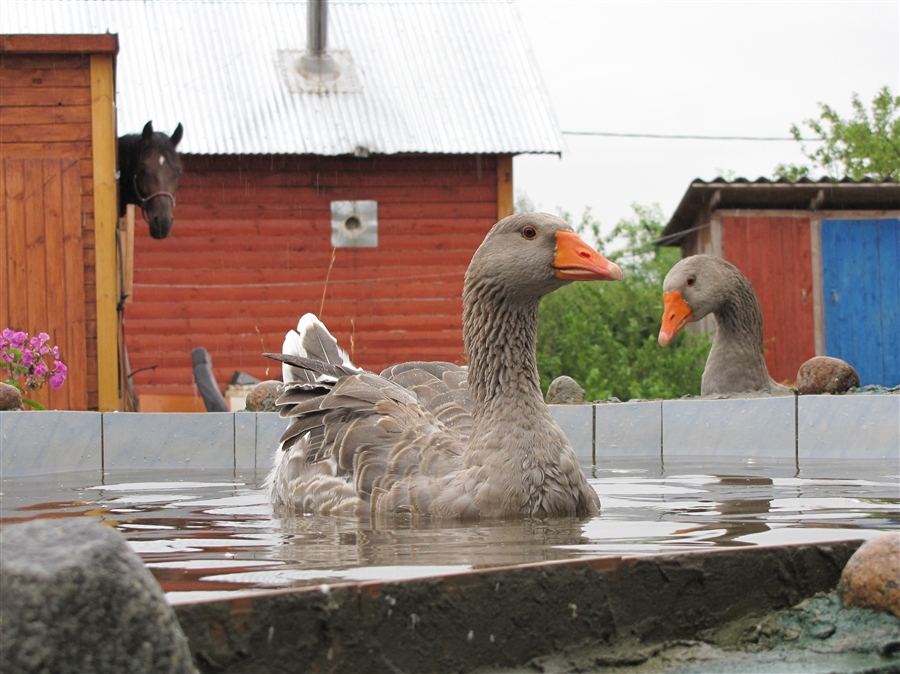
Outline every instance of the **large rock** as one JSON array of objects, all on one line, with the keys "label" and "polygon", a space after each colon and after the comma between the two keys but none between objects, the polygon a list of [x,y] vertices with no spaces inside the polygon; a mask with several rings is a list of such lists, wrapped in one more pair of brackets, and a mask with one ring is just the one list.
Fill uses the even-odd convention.
[{"label": "large rock", "polygon": [[21,393],[15,386],[0,382],[0,411],[24,410]]},{"label": "large rock", "polygon": [[7,526],[0,533],[0,671],[26,674],[34,672],[112,674],[122,673],[195,673],[187,641],[157,582],[119,533],[109,527],[82,517],[35,521]]},{"label": "large rock", "polygon": [[276,402],[284,390],[284,386],[282,382],[273,380],[267,380],[257,384],[251,389],[246,398],[245,407],[246,411],[262,412],[277,411]]},{"label": "large rock", "polygon": [[566,376],[560,376],[553,380],[548,388],[546,399],[547,404],[582,404],[585,400],[584,396],[585,392],[583,388],[573,378]]},{"label": "large rock", "polygon": [[812,358],[803,363],[798,371],[797,388],[800,394],[838,394],[860,386],[860,379],[854,368],[843,360],[830,357],[821,356]]},{"label": "large rock", "polygon": [[870,608],[883,613],[891,613],[900,619],[900,532],[891,532],[863,544],[844,566],[839,585],[842,603],[846,606]]}]

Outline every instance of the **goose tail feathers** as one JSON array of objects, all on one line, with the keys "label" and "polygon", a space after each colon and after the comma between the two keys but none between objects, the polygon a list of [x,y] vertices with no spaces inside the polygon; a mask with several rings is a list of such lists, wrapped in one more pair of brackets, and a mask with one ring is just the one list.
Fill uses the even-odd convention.
[{"label": "goose tail feathers", "polygon": [[340,377],[346,374],[355,374],[359,371],[322,322],[313,313],[307,313],[300,318],[296,330],[290,330],[286,335],[281,354],[264,354],[282,362],[283,382],[314,383],[320,374]]}]

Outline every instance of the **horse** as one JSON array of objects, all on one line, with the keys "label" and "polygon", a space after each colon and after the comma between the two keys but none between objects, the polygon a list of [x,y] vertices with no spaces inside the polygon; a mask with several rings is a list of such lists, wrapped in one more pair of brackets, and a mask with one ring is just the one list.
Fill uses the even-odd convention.
[{"label": "horse", "polygon": [[152,121],[148,121],[141,134],[128,134],[118,138],[119,176],[119,217],[124,216],[127,204],[133,204],[140,207],[144,218],[149,226],[150,235],[156,239],[164,239],[170,234],[174,221],[172,211],[175,206],[175,196],[178,181],[182,173],[182,163],[175,149],[183,136],[183,126],[179,123],[171,136],[153,130]]}]

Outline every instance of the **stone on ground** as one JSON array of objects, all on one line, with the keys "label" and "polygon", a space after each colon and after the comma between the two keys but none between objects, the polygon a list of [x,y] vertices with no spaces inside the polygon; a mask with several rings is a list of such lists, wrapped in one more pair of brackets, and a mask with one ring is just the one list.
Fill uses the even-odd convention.
[{"label": "stone on ground", "polygon": [[0,671],[28,674],[41,672],[111,674],[196,673],[185,635],[156,580],[121,535],[111,528],[85,517],[38,520],[5,526],[0,535]]}]

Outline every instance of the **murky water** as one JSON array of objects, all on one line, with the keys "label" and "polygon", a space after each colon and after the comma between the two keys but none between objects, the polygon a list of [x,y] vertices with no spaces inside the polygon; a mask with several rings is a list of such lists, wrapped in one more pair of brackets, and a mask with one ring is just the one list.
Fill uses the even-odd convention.
[{"label": "murky water", "polygon": [[601,516],[585,521],[570,519],[441,524],[395,522],[385,525],[342,518],[310,516],[276,517],[260,487],[265,475],[203,472],[192,476],[174,472],[84,473],[9,479],[0,482],[0,526],[40,517],[90,516],[105,521],[122,532],[155,574],[172,603],[239,594],[274,588],[379,579],[396,579],[584,556],[627,555],[707,549],[715,547],[827,541],[876,537],[881,531],[900,529],[900,461],[805,464],[802,470],[769,462],[737,459],[730,461],[633,461],[587,469],[603,503]]}]

